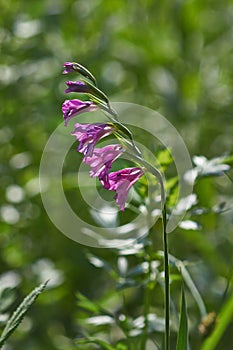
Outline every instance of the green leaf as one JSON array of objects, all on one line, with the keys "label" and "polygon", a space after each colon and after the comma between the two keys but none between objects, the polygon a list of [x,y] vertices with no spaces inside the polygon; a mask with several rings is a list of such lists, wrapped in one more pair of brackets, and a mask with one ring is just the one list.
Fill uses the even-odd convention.
[{"label": "green leaf", "polygon": [[96,313],[100,312],[100,306],[90,300],[82,294],[80,293],[77,294],[78,300],[78,306],[86,310],[91,312]]},{"label": "green leaf", "polygon": [[218,343],[225,331],[228,326],[232,321],[233,313],[233,292],[223,307],[220,313],[218,319],[218,323],[217,321],[216,326],[212,334],[206,339],[201,348],[201,350],[215,350]]},{"label": "green leaf", "polygon": [[192,295],[196,302],[202,316],[206,314],[206,312],[205,305],[201,296],[190,275],[188,271],[184,265],[182,263],[181,265],[182,277],[184,280]]},{"label": "green leaf", "polygon": [[177,345],[176,350],[186,350],[189,348],[188,345],[188,322],[186,306],[186,302],[184,288],[182,283],[182,294],[181,305],[180,320],[178,336]]},{"label": "green leaf", "polygon": [[166,180],[165,186],[166,190],[169,190],[170,191],[177,187],[179,183],[179,180],[177,176],[167,179]]},{"label": "green leaf", "polygon": [[224,165],[225,164],[233,165],[233,155],[228,155],[230,156],[222,157],[223,161]]},{"label": "green leaf", "polygon": [[159,151],[156,155],[157,160],[160,165],[164,171],[172,162],[173,164],[173,159],[171,154],[171,150],[169,148],[165,148],[160,150]]},{"label": "green leaf", "polygon": [[175,206],[177,202],[179,194],[179,186],[178,177],[176,176],[169,179],[166,179],[165,187],[167,194],[167,204],[168,208],[171,207]]},{"label": "green leaf", "polygon": [[108,350],[115,350],[115,347],[112,346],[106,342],[100,339],[96,338],[88,338],[84,339],[81,339],[77,341],[78,346],[79,345],[90,344],[95,344],[101,346],[101,349]]},{"label": "green leaf", "polygon": [[96,314],[100,314],[107,315],[111,317],[112,317],[112,314],[105,309],[103,308],[97,303],[90,300],[85,296],[79,292],[77,294],[78,302],[78,306],[88,312]]},{"label": "green leaf", "polygon": [[35,301],[37,298],[45,288],[48,282],[47,280],[46,282],[42,284],[36,288],[27,296],[26,296],[22,302],[16,310],[12,315],[8,321],[1,335],[0,340],[0,348],[4,344],[7,339],[18,326],[20,324],[28,310]]},{"label": "green leaf", "polygon": [[205,305],[201,296],[190,275],[187,269],[182,261],[169,254],[169,260],[171,264],[175,265],[178,270],[181,271],[182,278],[186,285],[189,289],[192,295],[195,300],[200,311],[200,313],[202,317],[206,315],[206,310]]},{"label": "green leaf", "polygon": [[120,343],[118,343],[116,347],[116,350],[127,350],[128,349],[127,345]]}]

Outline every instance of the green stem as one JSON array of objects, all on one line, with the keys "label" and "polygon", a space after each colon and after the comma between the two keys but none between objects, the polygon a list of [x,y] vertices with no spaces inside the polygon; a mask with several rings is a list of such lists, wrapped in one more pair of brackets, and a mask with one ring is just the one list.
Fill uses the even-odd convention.
[{"label": "green stem", "polygon": [[167,221],[166,214],[166,203],[164,203],[164,206],[162,212],[163,230],[163,234],[164,254],[164,262],[165,282],[165,340],[165,350],[169,350],[170,348],[170,292],[169,271],[169,267],[168,248],[168,244],[166,228]]},{"label": "green stem", "polygon": [[163,240],[164,252],[164,262],[165,284],[165,301],[164,299],[165,305],[165,339],[164,337],[165,350],[170,350],[170,292],[169,269],[169,259],[167,233],[167,218],[166,197],[163,177],[159,170],[155,168],[149,163],[140,157],[135,156],[138,162],[139,162],[158,179],[161,189],[161,197],[162,219]]},{"label": "green stem", "polygon": [[148,335],[149,326],[148,315],[150,311],[151,300],[152,294],[151,282],[152,270],[153,250],[151,244],[150,246],[149,244],[147,253],[148,257],[148,264],[149,264],[148,268],[148,272],[146,278],[145,292],[144,299],[144,328],[141,341],[141,345],[140,350],[145,350],[146,346],[146,343]]},{"label": "green stem", "polygon": [[167,233],[167,218],[166,197],[164,185],[164,181],[161,173],[149,163],[141,158],[144,166],[158,179],[161,189],[161,197],[162,219],[163,238],[164,254],[164,262],[165,284],[165,335],[164,342],[165,346],[165,350],[170,350],[170,292],[169,269],[169,259]]},{"label": "green stem", "polygon": [[[170,292],[169,269],[168,245],[167,234],[167,219],[166,196],[164,184],[164,180],[161,172],[150,164],[150,163],[143,159],[134,142],[131,132],[130,132],[130,139],[132,143],[133,149],[133,153],[131,150],[127,150],[126,153],[129,153],[132,158],[137,162],[148,170],[152,174],[158,179],[160,185],[161,191],[161,199],[162,221],[163,238],[164,254],[164,262],[165,284],[165,301],[164,299],[165,307],[165,337],[164,335],[165,350],[170,350]],[[147,318],[149,303],[148,304],[147,293],[145,296],[145,313],[147,312],[145,320],[145,330],[141,349],[144,350],[143,346],[145,347],[144,343],[146,343],[147,336],[146,331],[148,327],[146,322],[148,322]],[[111,112],[112,111],[108,101],[109,112],[113,115]],[[113,116],[116,118],[117,113]],[[147,292],[148,287],[146,287]]]},{"label": "green stem", "polygon": [[170,292],[169,269],[168,245],[167,234],[167,215],[166,200],[166,196],[163,177],[159,170],[155,168],[149,163],[145,160],[138,156],[134,155],[135,160],[141,164],[158,179],[161,189],[161,197],[162,219],[163,240],[164,252],[164,262],[165,284],[165,298],[164,303],[165,301],[165,339],[164,337],[165,350],[170,350]]}]

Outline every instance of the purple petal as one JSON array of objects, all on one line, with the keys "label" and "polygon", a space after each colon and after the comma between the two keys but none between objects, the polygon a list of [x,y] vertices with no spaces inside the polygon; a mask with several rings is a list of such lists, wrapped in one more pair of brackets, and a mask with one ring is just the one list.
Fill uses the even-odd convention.
[{"label": "purple petal", "polygon": [[130,189],[135,183],[144,173],[142,169],[134,167],[135,168],[129,168],[123,169],[119,171],[110,173],[108,176],[108,181],[105,181],[105,179],[100,179],[101,182],[104,188],[115,191],[116,193],[115,200],[116,198],[116,203],[120,206],[121,210],[124,210],[127,196]]},{"label": "purple petal", "polygon": [[67,74],[71,72],[75,72],[75,70],[73,66],[73,63],[71,62],[65,62],[63,65],[65,69],[64,68],[63,74]]},{"label": "purple petal", "polygon": [[77,140],[79,141],[79,145],[77,150],[85,155],[85,158],[93,156],[92,155],[95,147],[98,141],[104,137],[109,135],[115,131],[115,127],[113,125],[100,123],[88,124],[81,124],[77,123],[76,125],[75,123],[75,129],[73,133],[72,131],[72,135],[76,136]]},{"label": "purple petal", "polygon": [[90,101],[83,101],[75,99],[71,100],[67,100],[63,103],[62,108],[63,116],[65,121],[65,125],[67,125],[70,119],[73,117],[85,112],[89,112],[97,110],[99,107],[92,102]]},{"label": "purple petal", "polygon": [[112,145],[109,145],[102,148],[95,148],[91,157],[86,157],[83,161],[91,167],[90,176],[92,177],[97,176],[103,181],[110,186],[108,182],[108,174],[113,162],[124,152],[124,148],[120,145],[116,144]]},{"label": "purple petal", "polygon": [[65,91],[65,93],[75,92],[80,93],[88,93],[90,92],[90,88],[84,82],[78,81],[67,81],[66,84],[68,87]]}]

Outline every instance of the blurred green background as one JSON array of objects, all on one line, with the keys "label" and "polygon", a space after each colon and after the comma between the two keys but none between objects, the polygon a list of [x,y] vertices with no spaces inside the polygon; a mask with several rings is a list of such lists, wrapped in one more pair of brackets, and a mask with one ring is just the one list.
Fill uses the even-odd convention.
[{"label": "blurred green background", "polygon": [[[43,207],[39,193],[38,176],[39,165],[43,149],[49,136],[62,121],[61,105],[64,100],[64,78],[61,74],[64,61],[76,61],[87,67],[96,77],[102,90],[114,101],[125,101],[144,105],[158,111],[171,121],[183,137],[191,155],[204,155],[209,158],[231,153],[233,142],[232,106],[233,70],[233,1],[176,0],[172,1],[140,0],[132,1],[128,0],[39,0],[32,1],[0,0],[0,40],[1,44],[0,65],[1,122],[0,135],[1,152],[0,179],[1,204],[0,211],[0,284],[14,288],[8,296],[14,303],[9,307],[2,307],[2,311],[10,312],[29,291],[42,281],[50,278],[50,287],[37,301],[18,330],[9,341],[6,350],[17,349],[32,350],[73,350],[72,340],[79,334],[78,313],[75,294],[78,290],[92,298],[98,298],[111,284],[105,274],[91,265],[84,256],[87,248],[70,240],[60,233],[50,221]],[[178,229],[170,238],[170,251],[179,258],[200,262],[192,268],[193,276],[207,305],[208,311],[219,311],[222,298],[232,266],[232,211],[221,215],[207,214],[201,218],[202,231],[184,231]],[[222,201],[232,200],[232,187],[229,179],[225,177],[216,180],[204,179],[197,186],[199,205],[209,207]],[[217,349],[230,350],[232,342],[232,328],[229,327]],[[111,262],[111,252],[100,249],[96,253],[104,256]],[[71,199],[75,206],[76,194],[73,188]],[[158,249],[162,247],[159,240]]]}]

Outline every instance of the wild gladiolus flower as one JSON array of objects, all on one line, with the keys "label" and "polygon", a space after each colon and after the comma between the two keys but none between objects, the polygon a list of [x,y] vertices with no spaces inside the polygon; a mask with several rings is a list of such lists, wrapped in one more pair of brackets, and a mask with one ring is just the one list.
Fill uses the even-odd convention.
[{"label": "wild gladiolus flower", "polygon": [[79,73],[80,74],[91,80],[94,85],[96,85],[96,80],[95,78],[86,68],[79,64],[75,62],[65,62],[63,66],[64,66],[65,70],[64,68],[63,74],[67,74],[73,72]]},{"label": "wild gladiolus flower", "polygon": [[64,66],[65,70],[64,68],[63,74],[67,74],[71,72],[76,72],[76,70],[74,68],[74,63],[70,62],[65,62],[63,66]]},{"label": "wild gladiolus flower", "polygon": [[67,81],[66,84],[68,87],[65,91],[65,93],[75,92],[78,93],[90,93],[90,87],[83,82],[79,81]]},{"label": "wild gladiolus flower", "polygon": [[63,103],[62,108],[63,116],[65,121],[65,125],[67,125],[70,119],[73,117],[85,112],[89,112],[97,110],[99,108],[97,105],[90,101],[83,101],[76,99],[72,99],[74,100],[67,100]]},{"label": "wild gladiolus flower", "polygon": [[76,125],[75,123],[75,129],[72,133],[72,135],[76,136],[77,140],[79,141],[79,145],[77,151],[84,154],[85,156],[85,162],[87,158],[87,157],[91,157],[93,153],[93,151],[98,141],[104,137],[109,135],[111,134],[116,130],[114,126],[110,124],[97,123],[91,124],[81,124],[77,123]]},{"label": "wild gladiolus flower", "polygon": [[108,175],[108,178],[107,182],[105,179],[100,179],[100,180],[102,184],[105,189],[112,190],[116,192],[116,196],[114,198],[116,199],[116,203],[120,206],[121,210],[124,210],[127,196],[130,189],[135,183],[144,173],[142,169],[140,168],[134,167],[132,168],[127,168],[114,172],[113,172]]},{"label": "wild gladiolus flower", "polygon": [[121,145],[117,144],[111,144],[113,145],[109,145],[102,148],[94,148],[93,153],[91,157],[86,157],[84,160],[85,163],[91,167],[90,176],[93,177],[98,176],[100,180],[104,180],[104,183],[108,183],[108,173],[112,166],[112,163],[124,152],[124,148]]}]

